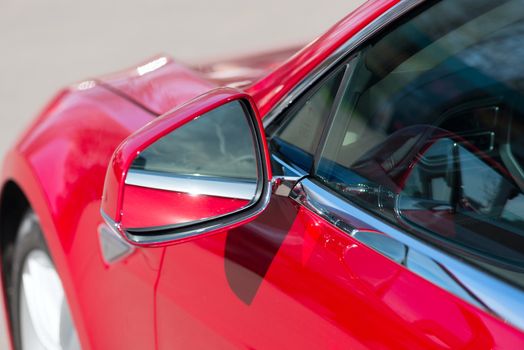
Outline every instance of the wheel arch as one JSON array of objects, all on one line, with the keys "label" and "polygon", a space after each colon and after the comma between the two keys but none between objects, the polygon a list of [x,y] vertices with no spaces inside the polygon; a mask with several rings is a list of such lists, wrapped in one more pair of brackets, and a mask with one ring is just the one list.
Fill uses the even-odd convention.
[{"label": "wheel arch", "polygon": [[29,201],[18,184],[12,180],[8,180],[3,186],[1,190],[0,201],[0,255],[1,259],[0,263],[1,269],[0,271],[1,279],[0,283],[3,287],[3,293],[5,316],[5,322],[6,330],[9,334],[7,341],[12,346],[12,331],[11,327],[12,321],[11,313],[8,312],[9,296],[11,289],[11,270],[14,247],[18,231],[25,212],[30,208]]},{"label": "wheel arch", "polygon": [[[11,289],[11,270],[14,247],[21,223],[27,210],[32,210],[38,219],[43,234],[43,238],[49,248],[52,258],[59,271],[65,290],[70,278],[64,268],[62,252],[57,249],[58,238],[53,218],[46,204],[46,198],[38,180],[27,161],[18,151],[13,150],[6,156],[3,169],[3,178],[0,196],[0,285],[1,289],[0,306],[5,311],[5,323],[9,332],[9,342],[13,350],[12,325],[12,316],[9,310],[9,300]],[[69,302],[75,304],[73,294],[66,291]],[[83,323],[77,316],[75,323]],[[3,314],[0,310],[0,318]]]},{"label": "wheel arch", "polygon": [[[9,279],[5,272],[9,270],[10,250],[15,242],[18,229],[25,211],[30,208],[38,219],[42,234],[65,291],[81,344],[86,348],[93,348],[93,330],[80,296],[85,290],[82,284],[84,275],[103,269],[103,262],[96,252],[99,244],[98,236],[93,230],[97,221],[104,222],[99,213],[99,206],[105,174],[109,160],[115,148],[131,133],[156,117],[98,85],[85,90],[70,90],[60,93],[23,133],[15,146],[5,155],[0,180],[0,274],[0,308],[9,309],[5,292]],[[85,228],[80,222],[89,221]],[[6,316],[6,323],[11,324],[10,319]]]},{"label": "wheel arch", "polygon": [[11,255],[13,246],[15,242],[19,227],[24,214],[30,207],[29,201],[19,185],[13,180],[8,180],[2,187],[0,199],[0,255],[2,258],[2,276],[4,286],[8,286],[10,268],[7,267],[10,266],[12,257]]}]

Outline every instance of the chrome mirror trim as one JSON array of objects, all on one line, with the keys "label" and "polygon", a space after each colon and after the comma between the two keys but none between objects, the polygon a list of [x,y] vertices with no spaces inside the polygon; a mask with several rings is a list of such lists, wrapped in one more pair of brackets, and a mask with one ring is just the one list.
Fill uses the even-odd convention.
[{"label": "chrome mirror trim", "polygon": [[450,280],[455,281],[455,285],[443,284],[443,280],[436,280],[429,275],[425,275],[419,270],[415,270],[407,263],[407,259],[403,260],[400,264],[419,276],[440,287],[471,304],[515,326],[524,331],[524,291],[496,277],[418,239],[397,229],[347,201],[340,198],[329,190],[307,178],[300,181],[291,192],[290,197],[300,204],[311,210],[354,238],[361,243],[373,249],[384,256],[398,263],[391,255],[379,247],[370,245],[371,240],[363,240],[359,230],[350,224],[355,219],[366,223],[398,244],[405,246],[411,252],[418,255],[417,259],[439,268],[450,276]]},{"label": "chrome mirror trim", "polygon": [[128,185],[161,190],[185,193],[193,195],[203,195],[246,200],[250,201],[254,199],[256,194],[257,185],[256,181],[251,181],[240,179],[234,179],[199,176],[197,175],[193,176],[187,175],[187,176],[131,169],[128,173],[125,182]]}]

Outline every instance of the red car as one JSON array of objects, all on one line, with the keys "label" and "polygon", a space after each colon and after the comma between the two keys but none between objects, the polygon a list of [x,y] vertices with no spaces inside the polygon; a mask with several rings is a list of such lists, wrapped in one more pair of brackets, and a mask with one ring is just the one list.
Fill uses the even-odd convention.
[{"label": "red car", "polygon": [[61,91],[20,138],[3,163],[0,216],[3,300],[15,349],[78,349],[273,348],[524,349],[524,0],[369,1],[299,52],[287,50],[191,68],[163,56],[121,73],[84,82]]}]

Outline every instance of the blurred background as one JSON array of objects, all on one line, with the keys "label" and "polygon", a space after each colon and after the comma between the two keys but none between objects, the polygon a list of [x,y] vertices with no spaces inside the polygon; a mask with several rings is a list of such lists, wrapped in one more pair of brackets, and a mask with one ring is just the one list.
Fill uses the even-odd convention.
[{"label": "blurred background", "polygon": [[351,0],[334,0],[323,2],[316,0],[273,0],[257,1],[229,0],[213,1],[209,0],[145,1],[114,0],[110,1],[96,0],[82,1],[60,0],[0,0],[0,154],[4,154],[22,128],[44,105],[60,87],[88,78],[129,67],[159,53],[165,53],[190,63],[207,61],[219,58],[293,44],[306,43],[322,33],[363,1]]},{"label": "blurred background", "polygon": [[[10,147],[19,133],[59,88],[84,79],[122,69],[140,62],[158,53],[165,53],[188,63],[205,62],[220,58],[309,42],[364,1],[360,0],[333,0],[324,2],[316,0],[272,0],[256,1],[234,0],[173,0],[169,1],[155,0],[142,1],[132,0],[91,0],[87,1],[57,0],[0,0],[0,157]],[[2,323],[4,319],[0,316],[0,350],[7,347],[6,337]]]}]

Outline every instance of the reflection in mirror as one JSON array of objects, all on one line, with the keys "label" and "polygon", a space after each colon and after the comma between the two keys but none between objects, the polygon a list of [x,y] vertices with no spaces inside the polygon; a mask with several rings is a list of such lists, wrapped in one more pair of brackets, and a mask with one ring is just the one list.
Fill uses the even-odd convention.
[{"label": "reflection in mirror", "polygon": [[256,201],[259,190],[258,176],[259,168],[259,157],[248,108],[241,101],[234,101],[223,105],[187,123],[156,141],[139,154],[133,162],[126,179],[123,209],[122,225],[127,228],[180,227],[230,214],[248,207]]}]

